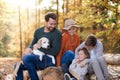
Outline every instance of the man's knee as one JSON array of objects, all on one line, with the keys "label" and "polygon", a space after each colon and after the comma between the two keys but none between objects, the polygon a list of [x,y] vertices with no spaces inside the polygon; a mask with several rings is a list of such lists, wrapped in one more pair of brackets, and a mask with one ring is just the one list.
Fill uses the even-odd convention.
[{"label": "man's knee", "polygon": [[30,61],[30,57],[29,56],[31,55],[24,55],[22,59],[23,63],[25,64],[29,62]]}]

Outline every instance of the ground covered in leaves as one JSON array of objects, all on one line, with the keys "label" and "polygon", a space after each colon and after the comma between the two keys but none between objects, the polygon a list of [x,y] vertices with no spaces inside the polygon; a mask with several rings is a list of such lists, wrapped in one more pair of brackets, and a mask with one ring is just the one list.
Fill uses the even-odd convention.
[{"label": "ground covered in leaves", "polygon": [[[5,80],[5,78],[8,74],[12,74],[13,72],[14,64],[19,61],[21,60],[17,58],[0,58],[0,80]],[[120,80],[120,65],[108,65],[109,72],[110,76],[110,80]],[[94,78],[93,80],[95,80]]]},{"label": "ground covered in leaves", "polygon": [[4,80],[5,76],[9,74],[13,73],[14,65],[16,62],[20,60],[21,59],[15,58],[0,58],[0,80]]}]

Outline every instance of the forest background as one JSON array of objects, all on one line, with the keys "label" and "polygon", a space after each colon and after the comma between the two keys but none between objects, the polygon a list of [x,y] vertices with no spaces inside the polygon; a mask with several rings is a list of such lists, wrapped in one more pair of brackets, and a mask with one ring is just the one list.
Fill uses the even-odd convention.
[{"label": "forest background", "polygon": [[58,28],[62,33],[62,28],[64,25],[64,21],[66,18],[70,18],[74,19],[77,24],[78,26],[79,24],[79,28],[77,33],[79,34],[81,38],[81,42],[85,39],[88,34],[94,34],[103,42],[104,48],[104,52],[107,53],[112,53],[116,54],[116,53],[120,54],[120,0],[0,0],[0,57],[21,57],[24,52],[25,48],[30,44],[33,38],[34,31],[38,28],[43,26],[44,24],[44,17],[45,13],[50,12],[48,11],[55,12],[58,16],[58,21],[57,19],[58,24]]}]

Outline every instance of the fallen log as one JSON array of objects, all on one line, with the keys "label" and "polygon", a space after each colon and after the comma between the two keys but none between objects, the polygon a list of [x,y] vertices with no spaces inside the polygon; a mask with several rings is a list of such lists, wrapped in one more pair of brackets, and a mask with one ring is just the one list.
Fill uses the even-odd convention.
[{"label": "fallen log", "polygon": [[120,54],[113,54],[107,53],[105,54],[104,55],[105,59],[107,63],[107,64],[114,65],[120,65]]}]

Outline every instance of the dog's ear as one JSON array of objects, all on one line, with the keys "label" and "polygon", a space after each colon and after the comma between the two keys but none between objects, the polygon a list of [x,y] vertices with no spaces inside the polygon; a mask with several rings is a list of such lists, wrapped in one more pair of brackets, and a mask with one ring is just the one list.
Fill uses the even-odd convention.
[{"label": "dog's ear", "polygon": [[42,43],[42,39],[40,39],[37,41],[38,47],[39,48],[41,48]]}]

